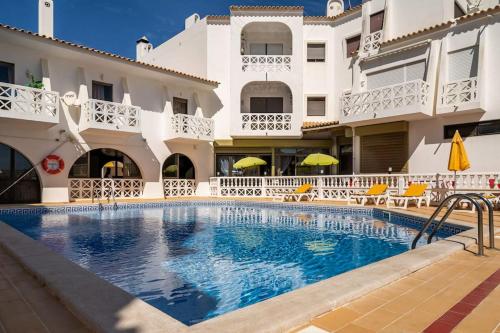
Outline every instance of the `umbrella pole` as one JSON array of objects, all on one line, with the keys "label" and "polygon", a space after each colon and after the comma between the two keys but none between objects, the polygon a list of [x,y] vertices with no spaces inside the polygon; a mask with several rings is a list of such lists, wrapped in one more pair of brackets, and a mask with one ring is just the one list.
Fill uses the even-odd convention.
[{"label": "umbrella pole", "polygon": [[454,180],[453,184],[454,190],[454,194],[456,194],[456,182],[457,176],[456,178],[457,173],[458,172],[454,171]]}]

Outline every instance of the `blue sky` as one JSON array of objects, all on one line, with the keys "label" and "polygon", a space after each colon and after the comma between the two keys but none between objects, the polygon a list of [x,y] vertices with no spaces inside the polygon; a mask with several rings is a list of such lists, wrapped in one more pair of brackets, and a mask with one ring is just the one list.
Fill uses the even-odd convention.
[{"label": "blue sky", "polygon": [[[135,58],[135,41],[145,34],[155,46],[168,39],[183,30],[184,19],[196,11],[203,17],[209,14],[225,15],[229,13],[228,7],[233,4],[244,5],[304,5],[306,15],[324,15],[327,0],[183,0],[179,1],[171,0],[54,0],[55,18],[55,36],[59,38],[132,58]],[[1,0],[0,23],[6,24],[36,32],[38,14],[37,10],[38,0]],[[351,0],[351,6],[357,5],[361,0]]]}]

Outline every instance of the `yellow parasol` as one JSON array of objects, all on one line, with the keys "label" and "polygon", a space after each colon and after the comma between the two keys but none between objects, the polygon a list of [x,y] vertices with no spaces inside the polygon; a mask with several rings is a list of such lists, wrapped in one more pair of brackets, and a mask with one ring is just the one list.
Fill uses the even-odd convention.
[{"label": "yellow parasol", "polygon": [[236,162],[233,166],[233,168],[238,169],[244,169],[252,167],[267,165],[267,162],[259,158],[255,157],[246,157]]},{"label": "yellow parasol", "polygon": [[450,157],[449,156],[448,170],[454,172],[455,174],[454,188],[456,188],[456,171],[462,171],[466,170],[470,168],[470,163],[468,159],[467,153],[462,139],[458,130],[454,134],[451,144]]}]

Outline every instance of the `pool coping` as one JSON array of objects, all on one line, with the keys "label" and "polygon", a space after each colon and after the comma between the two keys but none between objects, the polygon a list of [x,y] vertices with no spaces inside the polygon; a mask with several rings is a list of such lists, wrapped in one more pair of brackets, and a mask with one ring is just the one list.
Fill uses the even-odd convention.
[{"label": "pool coping", "polygon": [[[475,243],[477,232],[475,227],[443,240],[373,263],[304,287],[222,315],[191,326],[187,326],[152,306],[93,274],[62,256],[50,250],[40,242],[34,240],[4,223],[0,221],[0,245],[4,248],[66,305],[71,312],[91,329],[97,332],[115,332],[133,328],[139,332],[275,332],[281,332],[295,327],[322,313],[329,311],[442,259]],[[423,218],[420,214],[398,212],[381,208],[375,208],[386,212]],[[455,220],[449,220],[453,224],[471,227],[471,225]],[[311,207],[318,209],[318,205],[302,205],[298,208]],[[273,202],[265,205],[277,206]]]}]

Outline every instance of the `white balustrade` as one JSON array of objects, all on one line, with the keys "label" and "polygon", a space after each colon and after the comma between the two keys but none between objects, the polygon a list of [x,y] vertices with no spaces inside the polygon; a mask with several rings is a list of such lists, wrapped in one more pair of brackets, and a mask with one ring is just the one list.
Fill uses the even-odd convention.
[{"label": "white balustrade", "polygon": [[449,82],[444,85],[442,88],[441,104],[446,105],[458,105],[471,102],[476,102],[479,100],[478,87],[478,81],[476,76],[472,78]]},{"label": "white balustrade", "polygon": [[59,94],[56,92],[0,82],[0,117],[22,119],[55,123],[59,122]]},{"label": "white balustrade", "polygon": [[341,175],[323,176],[270,177],[216,177],[210,179],[210,191],[212,196],[247,197],[272,197],[279,193],[286,192],[291,192],[300,186],[307,183],[313,185],[314,191],[320,199],[341,200],[347,200],[352,194],[365,191],[375,184],[387,184],[390,192],[397,193],[403,193],[408,186],[414,183],[427,183],[434,202],[439,202],[447,195],[451,194],[455,191],[460,192],[477,192],[495,190],[500,191],[500,172],[492,172],[490,173],[457,173],[456,177],[453,173],[439,174],[390,174],[356,175],[345,176]]},{"label": "white balustrade", "polygon": [[99,199],[111,197],[122,198],[137,198],[142,196],[144,187],[144,181],[141,179],[113,179],[105,178],[101,179],[83,178],[69,179],[69,194],[71,200],[84,199]]},{"label": "white balustrade", "polygon": [[199,117],[191,115],[180,114],[176,114],[171,117],[170,122],[170,136],[173,138],[181,138],[202,140],[209,141],[214,141],[214,123],[213,119]]},{"label": "white balustrade", "polygon": [[242,71],[245,72],[251,71],[254,72],[290,72],[292,68],[291,64],[292,60],[292,56],[288,55],[281,56],[273,55],[242,55]]},{"label": "white balustrade", "polygon": [[92,99],[90,99],[82,105],[82,114],[80,130],[81,131],[91,128],[109,130],[138,133],[140,132],[140,124],[141,110],[139,107],[117,103]]},{"label": "white balustrade", "polygon": [[363,43],[363,51],[367,53],[371,53],[378,50],[382,41],[383,37],[383,31],[381,30],[376,32],[375,32],[365,36]]},{"label": "white balustrade", "polygon": [[415,80],[399,84],[388,86],[354,94],[350,93],[343,94],[341,102],[343,115],[346,117],[365,114],[371,117],[376,114],[383,117],[383,112],[385,111],[412,106],[426,106],[429,100],[429,84],[422,80]]},{"label": "white balustrade", "polygon": [[264,134],[267,132],[275,132],[276,134],[286,132],[292,130],[292,113],[280,113],[258,114],[254,114],[246,113],[241,115],[241,131],[256,134]]},{"label": "white balustrade", "polygon": [[187,196],[191,196],[195,195],[196,189],[196,185],[195,180],[185,179],[163,179],[164,189],[164,196],[166,197]]}]

